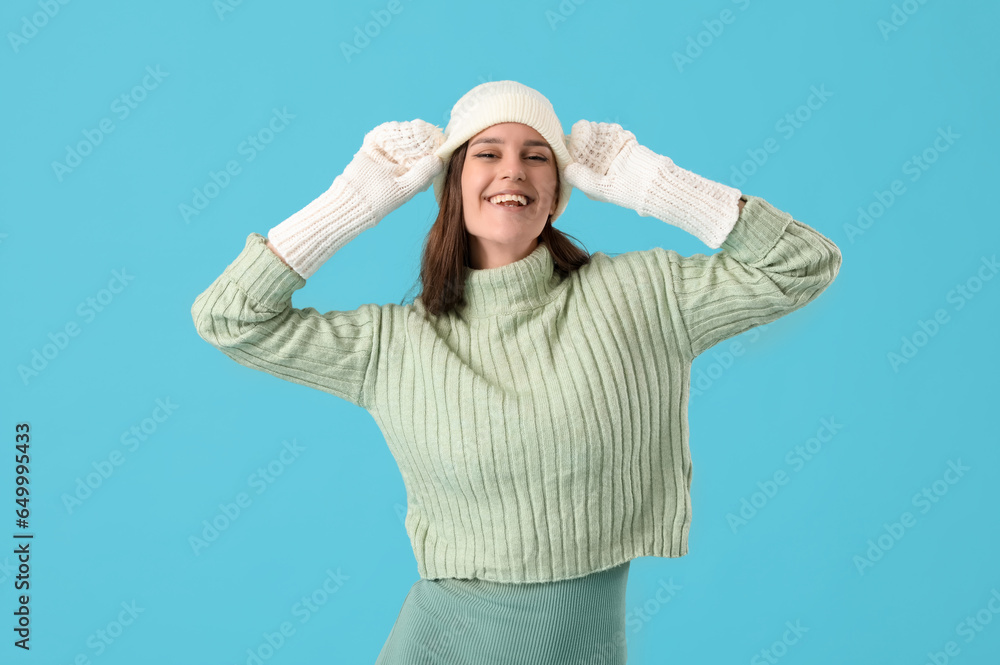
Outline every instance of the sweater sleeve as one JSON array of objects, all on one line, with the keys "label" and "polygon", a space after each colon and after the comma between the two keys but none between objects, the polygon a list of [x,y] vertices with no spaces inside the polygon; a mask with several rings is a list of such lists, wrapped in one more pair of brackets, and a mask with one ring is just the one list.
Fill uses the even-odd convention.
[{"label": "sweater sleeve", "polygon": [[323,314],[312,308],[298,309],[291,306],[291,294],[305,285],[306,280],[280,260],[265,244],[266,237],[251,232],[241,253],[208,288],[195,299],[191,312],[198,335],[242,365],[263,371],[285,380],[321,390],[367,409],[368,402],[371,360],[376,350],[381,311],[378,305],[366,304],[353,311],[330,311]]},{"label": "sweater sleeve", "polygon": [[842,259],[839,248],[825,236],[758,197],[744,195],[747,201],[734,226],[721,245],[721,251],[713,255],[696,254],[685,257],[672,250],[655,247],[651,253],[663,274],[669,277],[673,303],[692,359],[718,343],[758,325],[769,323],[811,302],[833,282],[839,271]]}]

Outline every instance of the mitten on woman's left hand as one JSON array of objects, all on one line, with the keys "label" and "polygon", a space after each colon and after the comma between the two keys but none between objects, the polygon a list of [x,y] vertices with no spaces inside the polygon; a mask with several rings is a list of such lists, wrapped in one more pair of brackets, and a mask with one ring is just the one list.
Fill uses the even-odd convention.
[{"label": "mitten on woman's left hand", "polygon": [[696,236],[711,248],[719,248],[739,218],[740,190],[709,180],[675,165],[670,158],[658,154],[639,144],[633,133],[614,123],[598,123],[581,120],[574,124],[568,139],[568,149],[574,161],[564,169],[565,179],[591,199],[611,203],[634,210],[641,216],[651,216],[676,226]]}]

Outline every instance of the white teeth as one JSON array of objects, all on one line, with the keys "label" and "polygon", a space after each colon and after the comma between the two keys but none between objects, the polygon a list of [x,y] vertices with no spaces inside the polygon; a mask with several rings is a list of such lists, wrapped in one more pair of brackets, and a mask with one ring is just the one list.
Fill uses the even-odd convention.
[{"label": "white teeth", "polygon": [[497,195],[489,199],[490,202],[496,204],[501,204],[507,201],[516,201],[522,205],[527,205],[528,202],[526,197],[520,195],[504,194]]}]

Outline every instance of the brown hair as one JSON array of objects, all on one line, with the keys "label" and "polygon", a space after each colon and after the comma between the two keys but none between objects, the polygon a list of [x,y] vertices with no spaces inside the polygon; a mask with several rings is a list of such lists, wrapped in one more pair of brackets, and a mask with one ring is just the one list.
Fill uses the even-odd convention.
[{"label": "brown hair", "polygon": [[[466,271],[470,267],[469,235],[464,222],[461,176],[468,147],[468,140],[453,152],[449,161],[438,215],[424,242],[419,280],[422,284],[422,291],[417,295],[428,314],[436,316],[447,314],[457,307],[465,305],[464,295]],[[550,218],[539,236],[541,242],[545,243],[553,257],[556,272],[565,277],[578,268],[590,262],[590,254],[570,240],[571,236],[553,227]],[[560,177],[557,168],[556,195],[560,192]]]}]

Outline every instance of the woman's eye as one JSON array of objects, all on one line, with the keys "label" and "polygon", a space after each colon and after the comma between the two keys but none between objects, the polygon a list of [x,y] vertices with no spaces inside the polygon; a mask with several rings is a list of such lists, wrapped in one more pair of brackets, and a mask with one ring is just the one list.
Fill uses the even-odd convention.
[{"label": "woman's eye", "polygon": [[[547,162],[549,158],[539,155],[534,155],[529,157],[529,159],[533,159],[538,160],[543,162]],[[480,153],[475,156],[484,158],[487,157],[496,157],[495,153]]]}]

